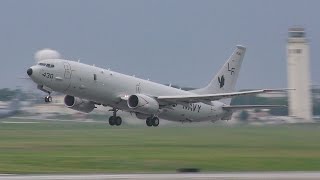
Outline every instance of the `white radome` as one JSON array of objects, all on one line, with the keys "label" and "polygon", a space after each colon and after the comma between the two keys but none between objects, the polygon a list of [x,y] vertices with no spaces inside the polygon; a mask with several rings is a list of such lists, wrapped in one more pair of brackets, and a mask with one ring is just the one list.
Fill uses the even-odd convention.
[{"label": "white radome", "polygon": [[60,59],[61,57],[60,53],[58,51],[46,48],[47,49],[43,49],[36,52],[34,56],[35,61],[37,62],[47,59]]}]

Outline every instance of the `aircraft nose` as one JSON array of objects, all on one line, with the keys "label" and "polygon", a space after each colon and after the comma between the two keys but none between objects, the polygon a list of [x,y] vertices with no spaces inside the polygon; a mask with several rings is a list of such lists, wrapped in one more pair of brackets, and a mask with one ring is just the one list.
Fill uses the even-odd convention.
[{"label": "aircraft nose", "polygon": [[30,68],[27,70],[27,74],[30,76],[31,76],[33,72],[32,68]]}]

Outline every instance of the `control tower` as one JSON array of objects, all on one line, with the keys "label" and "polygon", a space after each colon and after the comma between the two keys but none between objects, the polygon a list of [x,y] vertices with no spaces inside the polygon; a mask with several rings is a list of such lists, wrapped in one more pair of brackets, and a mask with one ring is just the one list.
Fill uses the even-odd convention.
[{"label": "control tower", "polygon": [[312,122],[312,102],[310,85],[311,85],[309,65],[309,48],[308,41],[305,36],[304,28],[290,28],[288,33],[287,52],[287,58],[288,80],[288,88],[296,89],[288,92],[289,112],[289,116],[302,119],[305,122]]}]

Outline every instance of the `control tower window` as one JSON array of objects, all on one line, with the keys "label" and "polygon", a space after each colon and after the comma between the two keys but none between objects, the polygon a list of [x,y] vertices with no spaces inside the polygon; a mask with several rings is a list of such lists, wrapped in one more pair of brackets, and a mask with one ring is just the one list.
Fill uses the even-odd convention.
[{"label": "control tower window", "polygon": [[290,37],[296,38],[305,37],[305,33],[303,32],[290,32],[289,36],[290,34]]},{"label": "control tower window", "polygon": [[302,49],[289,49],[289,53],[297,54],[301,54],[302,53]]}]

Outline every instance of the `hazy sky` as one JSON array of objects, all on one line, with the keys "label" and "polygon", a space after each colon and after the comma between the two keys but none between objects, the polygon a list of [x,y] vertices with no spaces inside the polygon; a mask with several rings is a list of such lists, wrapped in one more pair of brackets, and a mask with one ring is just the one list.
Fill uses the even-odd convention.
[{"label": "hazy sky", "polygon": [[0,77],[0,88],[8,87],[13,88],[25,83],[17,77],[26,76],[26,69],[35,63],[33,57],[36,51],[43,48],[50,48],[58,50],[64,57],[107,68],[126,74],[133,74],[142,78],[149,78],[154,81],[162,83],[171,83],[184,86],[201,87],[207,83],[222,65],[232,52],[238,43],[248,47],[237,85],[237,89],[251,88],[286,87],[286,49],[287,29],[292,26],[299,25],[306,28],[311,48],[311,71],[313,83],[320,84],[319,60],[320,56],[320,10],[320,1],[268,0],[261,1],[257,0],[224,0],[216,1],[196,0],[192,1],[182,0],[163,0],[151,1],[131,0],[97,1],[93,0],[79,1],[64,1],[55,0],[50,1],[12,0],[8,1],[0,0]]}]

